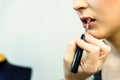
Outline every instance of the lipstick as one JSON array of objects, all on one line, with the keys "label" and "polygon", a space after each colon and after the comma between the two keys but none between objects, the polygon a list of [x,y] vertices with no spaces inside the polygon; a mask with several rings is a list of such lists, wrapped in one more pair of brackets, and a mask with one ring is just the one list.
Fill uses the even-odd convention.
[{"label": "lipstick", "polygon": [[92,25],[94,21],[95,23],[96,19],[89,17],[81,17],[80,20],[81,20],[83,24],[83,28],[84,26],[86,33],[90,27],[91,23]]},{"label": "lipstick", "polygon": [[[77,46],[77,49],[76,49],[74,57],[71,65],[70,72],[75,73],[77,73],[79,65],[81,61],[83,50],[84,49],[82,49]],[[85,30],[85,32],[88,32],[89,26],[89,22],[90,24],[91,18],[89,17],[85,17],[81,18],[81,19],[85,25],[84,24]],[[80,39],[84,40],[85,38],[85,34],[82,34]]]},{"label": "lipstick", "polygon": [[[77,48],[73,59],[73,63],[72,61],[70,72],[75,73],[77,73],[80,62],[82,57],[83,49],[82,49],[77,46]],[[82,40],[86,39],[85,38],[85,34],[82,34],[81,37]]]},{"label": "lipstick", "polygon": [[87,20],[87,23],[85,28],[86,32],[89,28],[89,24],[91,20],[89,17]]}]

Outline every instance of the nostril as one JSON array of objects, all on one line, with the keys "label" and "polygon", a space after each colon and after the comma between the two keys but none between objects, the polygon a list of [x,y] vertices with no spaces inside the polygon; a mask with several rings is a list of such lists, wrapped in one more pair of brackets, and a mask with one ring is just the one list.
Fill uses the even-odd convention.
[{"label": "nostril", "polygon": [[73,9],[76,10],[84,10],[85,8],[85,7],[73,6]]}]

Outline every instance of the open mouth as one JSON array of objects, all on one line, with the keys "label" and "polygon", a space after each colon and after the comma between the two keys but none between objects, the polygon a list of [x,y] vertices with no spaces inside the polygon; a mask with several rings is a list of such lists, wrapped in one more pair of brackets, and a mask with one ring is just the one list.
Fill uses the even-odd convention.
[{"label": "open mouth", "polygon": [[80,18],[83,24],[88,24],[88,22],[92,22],[97,20],[89,17],[83,17],[81,18]]},{"label": "open mouth", "polygon": [[87,29],[88,29],[91,24],[97,20],[90,17],[81,17],[80,20],[82,21],[83,25],[84,28]]}]

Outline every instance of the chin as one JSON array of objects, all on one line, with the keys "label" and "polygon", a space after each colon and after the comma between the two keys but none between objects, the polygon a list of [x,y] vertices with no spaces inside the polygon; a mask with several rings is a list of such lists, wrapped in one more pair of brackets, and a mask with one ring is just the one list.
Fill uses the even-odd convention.
[{"label": "chin", "polygon": [[106,36],[102,34],[97,32],[98,33],[95,33],[89,32],[89,34],[98,39],[103,39],[108,38]]}]

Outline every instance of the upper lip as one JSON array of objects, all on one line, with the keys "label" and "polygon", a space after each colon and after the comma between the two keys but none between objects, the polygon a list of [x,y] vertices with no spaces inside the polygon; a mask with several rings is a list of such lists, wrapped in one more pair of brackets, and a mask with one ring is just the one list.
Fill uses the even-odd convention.
[{"label": "upper lip", "polygon": [[83,16],[83,17],[80,18],[80,20],[81,20],[83,24],[87,24],[89,19],[89,22],[96,21],[96,19],[95,18]]}]

